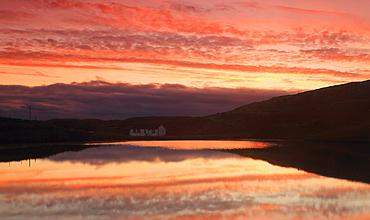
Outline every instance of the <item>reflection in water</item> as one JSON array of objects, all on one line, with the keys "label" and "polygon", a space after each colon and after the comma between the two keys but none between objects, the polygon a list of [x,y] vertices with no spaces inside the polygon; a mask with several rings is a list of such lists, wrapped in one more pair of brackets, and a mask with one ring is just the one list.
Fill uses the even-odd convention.
[{"label": "reflection in water", "polygon": [[[129,144],[118,146],[116,145],[108,147],[104,145],[101,147],[96,148],[92,148],[85,150],[83,154],[68,152],[49,157],[48,160],[59,161],[69,161],[73,163],[88,163],[94,165],[101,165],[109,163],[125,163],[133,161],[160,162],[158,161],[169,162],[180,162],[185,160],[201,158],[214,159],[228,157],[232,157],[232,155],[219,152],[220,151],[208,150],[176,150],[160,147],[162,148],[150,147],[138,147],[134,145],[130,145]],[[237,157],[236,155],[233,157]]]},{"label": "reflection in water", "polygon": [[80,152],[69,152],[39,160],[30,167],[24,162],[0,163],[0,219],[249,219],[370,219],[370,185],[324,177],[291,168],[285,168],[271,165],[263,161],[247,158],[221,151],[172,149],[148,147],[118,146],[90,148]]},{"label": "reflection in water", "polygon": [[190,150],[211,149],[215,149],[213,150],[220,149],[249,149],[251,148],[256,149],[265,148],[273,146],[276,146],[276,144],[267,142],[247,141],[227,141],[205,140],[176,140],[172,141],[132,141],[124,142],[102,143],[89,143],[84,145],[93,146],[97,145],[100,146],[113,146],[117,145],[124,146],[128,146],[151,147],[158,147],[181,150]]},{"label": "reflection in water", "polygon": [[226,150],[227,152],[231,152],[243,156],[257,159],[261,159],[276,165],[287,167],[293,167],[313,173],[326,176],[346,179],[358,181],[366,183],[370,183],[370,145],[363,143],[336,143],[316,142],[293,141],[289,142],[281,142],[280,146],[257,149],[236,149]]}]

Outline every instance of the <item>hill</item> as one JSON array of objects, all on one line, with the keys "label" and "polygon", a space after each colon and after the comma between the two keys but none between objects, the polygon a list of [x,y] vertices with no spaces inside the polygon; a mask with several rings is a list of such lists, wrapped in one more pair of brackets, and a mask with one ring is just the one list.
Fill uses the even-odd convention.
[{"label": "hill", "polygon": [[231,111],[204,117],[207,119],[214,121],[226,123],[235,127],[234,133],[249,138],[264,138],[297,139],[332,140],[341,141],[370,141],[370,81],[364,81],[329,87],[298,94],[278,97],[265,101],[242,106]]}]

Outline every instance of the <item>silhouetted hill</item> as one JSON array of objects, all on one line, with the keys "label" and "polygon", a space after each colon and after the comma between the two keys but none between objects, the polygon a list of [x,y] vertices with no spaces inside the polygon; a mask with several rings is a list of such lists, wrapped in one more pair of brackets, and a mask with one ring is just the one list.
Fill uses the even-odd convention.
[{"label": "silhouetted hill", "polygon": [[235,127],[234,133],[249,138],[275,138],[329,140],[345,141],[370,141],[370,81],[364,81],[329,87],[298,94],[278,97],[265,101],[242,106],[231,111],[205,117],[206,119],[226,123]]}]

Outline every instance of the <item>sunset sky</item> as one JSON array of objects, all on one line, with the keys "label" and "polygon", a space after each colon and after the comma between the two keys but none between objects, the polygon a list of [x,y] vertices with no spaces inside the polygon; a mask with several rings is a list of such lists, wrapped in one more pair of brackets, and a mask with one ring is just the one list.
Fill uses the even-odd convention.
[{"label": "sunset sky", "polygon": [[0,0],[0,116],[27,117],[28,106],[32,106],[35,116],[41,119],[60,118],[85,118],[124,119],[129,117],[157,115],[179,115],[200,116],[230,110],[244,104],[264,100],[276,96],[290,94],[355,81],[370,80],[370,0],[309,0],[261,0],[257,1],[203,0],[174,1],[170,0],[114,0],[108,1],[88,0]]}]

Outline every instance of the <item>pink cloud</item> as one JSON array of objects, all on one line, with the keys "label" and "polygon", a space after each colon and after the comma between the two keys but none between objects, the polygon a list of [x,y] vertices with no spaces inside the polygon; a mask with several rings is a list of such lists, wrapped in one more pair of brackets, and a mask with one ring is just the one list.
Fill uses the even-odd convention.
[{"label": "pink cloud", "polygon": [[333,16],[350,17],[354,17],[346,13],[340,12],[332,12],[328,11],[314,10],[298,8],[283,6],[268,6],[275,9],[276,9],[293,13],[301,14],[306,15],[329,15]]},{"label": "pink cloud", "polygon": [[4,10],[0,10],[0,24],[2,20],[12,21],[26,18],[26,19],[34,16],[33,14],[25,12],[16,11]]},{"label": "pink cloud", "polygon": [[[322,68],[315,68],[280,66],[247,65],[207,63],[176,60],[157,59],[135,58],[121,58],[93,57],[68,54],[66,55],[43,53],[24,53],[20,51],[18,52],[0,52],[0,57],[2,60],[0,63],[10,65],[50,67],[65,67],[88,68],[105,68],[109,69],[109,67],[103,67],[99,64],[115,62],[128,63],[150,63],[155,64],[204,69],[213,70],[226,70],[251,73],[271,73],[287,75],[293,74],[294,75],[311,76],[315,75],[343,77],[363,79],[367,77],[355,72],[345,72]],[[74,62],[72,61],[86,62],[86,64],[97,64],[96,67],[88,65],[65,65],[64,62]]]},{"label": "pink cloud", "polygon": [[250,8],[261,9],[266,6],[263,5],[258,3],[252,2],[233,2],[233,4],[235,4]]},{"label": "pink cloud", "polygon": [[351,62],[361,62],[368,63],[370,60],[370,54],[368,54],[360,52],[356,54],[354,54],[350,52],[343,51],[338,48],[320,48],[322,49],[303,50],[299,51],[303,54],[311,56],[317,58],[321,60],[330,60],[344,62],[342,61]]}]

